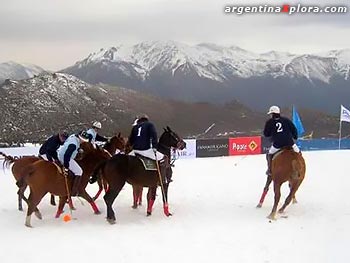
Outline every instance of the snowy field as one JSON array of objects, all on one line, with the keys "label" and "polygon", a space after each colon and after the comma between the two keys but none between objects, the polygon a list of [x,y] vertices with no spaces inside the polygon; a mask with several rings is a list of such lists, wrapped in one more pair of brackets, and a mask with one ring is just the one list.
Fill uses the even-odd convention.
[{"label": "snowy field", "polygon": [[[44,197],[39,207],[43,215],[43,221],[32,216],[32,230],[24,226],[25,213],[17,210],[17,188],[10,170],[0,170],[0,228],[1,262],[24,262],[29,263],[50,262],[167,262],[252,262],[256,263],[311,262],[350,262],[350,256],[347,250],[350,245],[350,176],[349,169],[350,151],[341,151],[304,152],[307,168],[306,177],[297,194],[298,204],[288,206],[286,212],[287,218],[280,218],[270,224],[266,216],[272,211],[273,193],[271,186],[262,209],[255,208],[257,204],[265,182],[265,159],[264,155],[250,156],[208,158],[176,161],[173,180],[169,195],[169,204],[174,216],[167,218],[163,215],[159,190],[152,217],[145,217],[145,204],[137,210],[131,209],[132,194],[130,185],[125,186],[114,204],[118,223],[110,226],[105,219],[105,204],[101,197],[96,203],[102,211],[102,215],[94,215],[89,205],[84,201],[74,200],[77,210],[72,213],[78,219],[67,222],[54,218],[56,208],[49,204],[49,196]],[[22,155],[36,153],[36,148],[3,149],[7,154]],[[286,183],[283,187],[281,205],[289,191]],[[92,196],[97,190],[96,185],[89,185],[88,191]]]}]

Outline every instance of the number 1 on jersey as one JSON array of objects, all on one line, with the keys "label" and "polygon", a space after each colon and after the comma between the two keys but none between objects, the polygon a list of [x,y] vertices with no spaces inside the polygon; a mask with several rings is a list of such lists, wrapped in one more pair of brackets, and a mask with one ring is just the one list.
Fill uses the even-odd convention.
[{"label": "number 1 on jersey", "polygon": [[140,137],[141,135],[141,131],[142,127],[139,127],[138,130],[138,132],[137,136]]}]

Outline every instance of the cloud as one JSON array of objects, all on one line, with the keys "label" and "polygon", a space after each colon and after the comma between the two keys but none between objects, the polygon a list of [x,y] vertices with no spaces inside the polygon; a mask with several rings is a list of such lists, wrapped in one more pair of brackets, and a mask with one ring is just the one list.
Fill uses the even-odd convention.
[{"label": "cloud", "polygon": [[[337,48],[350,47],[350,37],[345,32],[350,24],[349,13],[345,15],[304,15],[296,14],[292,16],[271,14],[248,14],[240,16],[232,14],[225,14],[223,10],[226,5],[253,4],[276,4],[276,0],[261,1],[207,0],[194,0],[190,1],[178,0],[136,0],[132,1],[126,0],[62,0],[58,1],[36,0],[27,1],[21,0],[0,0],[0,25],[0,61],[20,56],[33,63],[40,62],[44,66],[60,68],[74,62],[71,55],[75,54],[80,59],[99,48],[112,46],[120,43],[131,44],[147,40],[173,40],[193,44],[204,42],[212,42],[224,45],[238,45],[244,48],[259,52],[270,50],[301,51],[323,50]],[[331,5],[342,4],[342,1],[299,1],[289,0],[290,4],[297,2],[320,5]],[[62,55],[69,49],[64,66]],[[42,50],[41,58],[32,51],[37,50]]]}]

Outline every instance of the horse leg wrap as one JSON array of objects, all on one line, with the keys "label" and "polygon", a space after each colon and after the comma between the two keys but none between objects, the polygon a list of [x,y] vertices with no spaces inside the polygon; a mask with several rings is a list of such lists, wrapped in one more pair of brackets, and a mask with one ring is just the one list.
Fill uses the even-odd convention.
[{"label": "horse leg wrap", "polygon": [[73,204],[71,197],[68,201],[68,204],[71,209],[71,210],[75,210],[75,208]]},{"label": "horse leg wrap", "polygon": [[169,208],[168,203],[165,203],[163,206],[164,213],[166,216],[170,216],[172,214],[169,212]]},{"label": "horse leg wrap", "polygon": [[58,209],[56,213],[55,218],[59,218],[60,216],[63,212],[63,210],[59,209]]},{"label": "horse leg wrap", "polygon": [[142,205],[142,191],[141,194],[140,193],[137,199],[137,203],[138,205]]},{"label": "horse leg wrap", "polygon": [[94,195],[93,200],[96,200],[98,198],[102,191],[102,187],[101,189],[99,189],[95,196]]},{"label": "horse leg wrap", "polygon": [[264,188],[263,194],[262,192],[260,200],[258,206],[259,207],[261,207],[264,202],[265,198],[266,195],[269,190],[269,188],[265,189]]},{"label": "horse leg wrap", "polygon": [[153,199],[151,199],[148,201],[147,214],[151,214],[152,212],[153,205],[155,200]]},{"label": "horse leg wrap", "polygon": [[100,212],[94,201],[90,202],[91,207],[92,207],[95,214],[100,214]]}]

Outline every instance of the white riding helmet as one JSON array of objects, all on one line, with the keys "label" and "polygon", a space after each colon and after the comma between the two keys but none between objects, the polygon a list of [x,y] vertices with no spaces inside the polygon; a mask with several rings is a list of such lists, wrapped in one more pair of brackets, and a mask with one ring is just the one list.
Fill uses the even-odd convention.
[{"label": "white riding helmet", "polygon": [[97,121],[95,121],[92,126],[94,128],[101,129],[102,127],[101,123]]},{"label": "white riding helmet", "polygon": [[269,109],[268,113],[266,114],[272,114],[273,113],[280,114],[280,108],[277,106],[271,106]]}]

